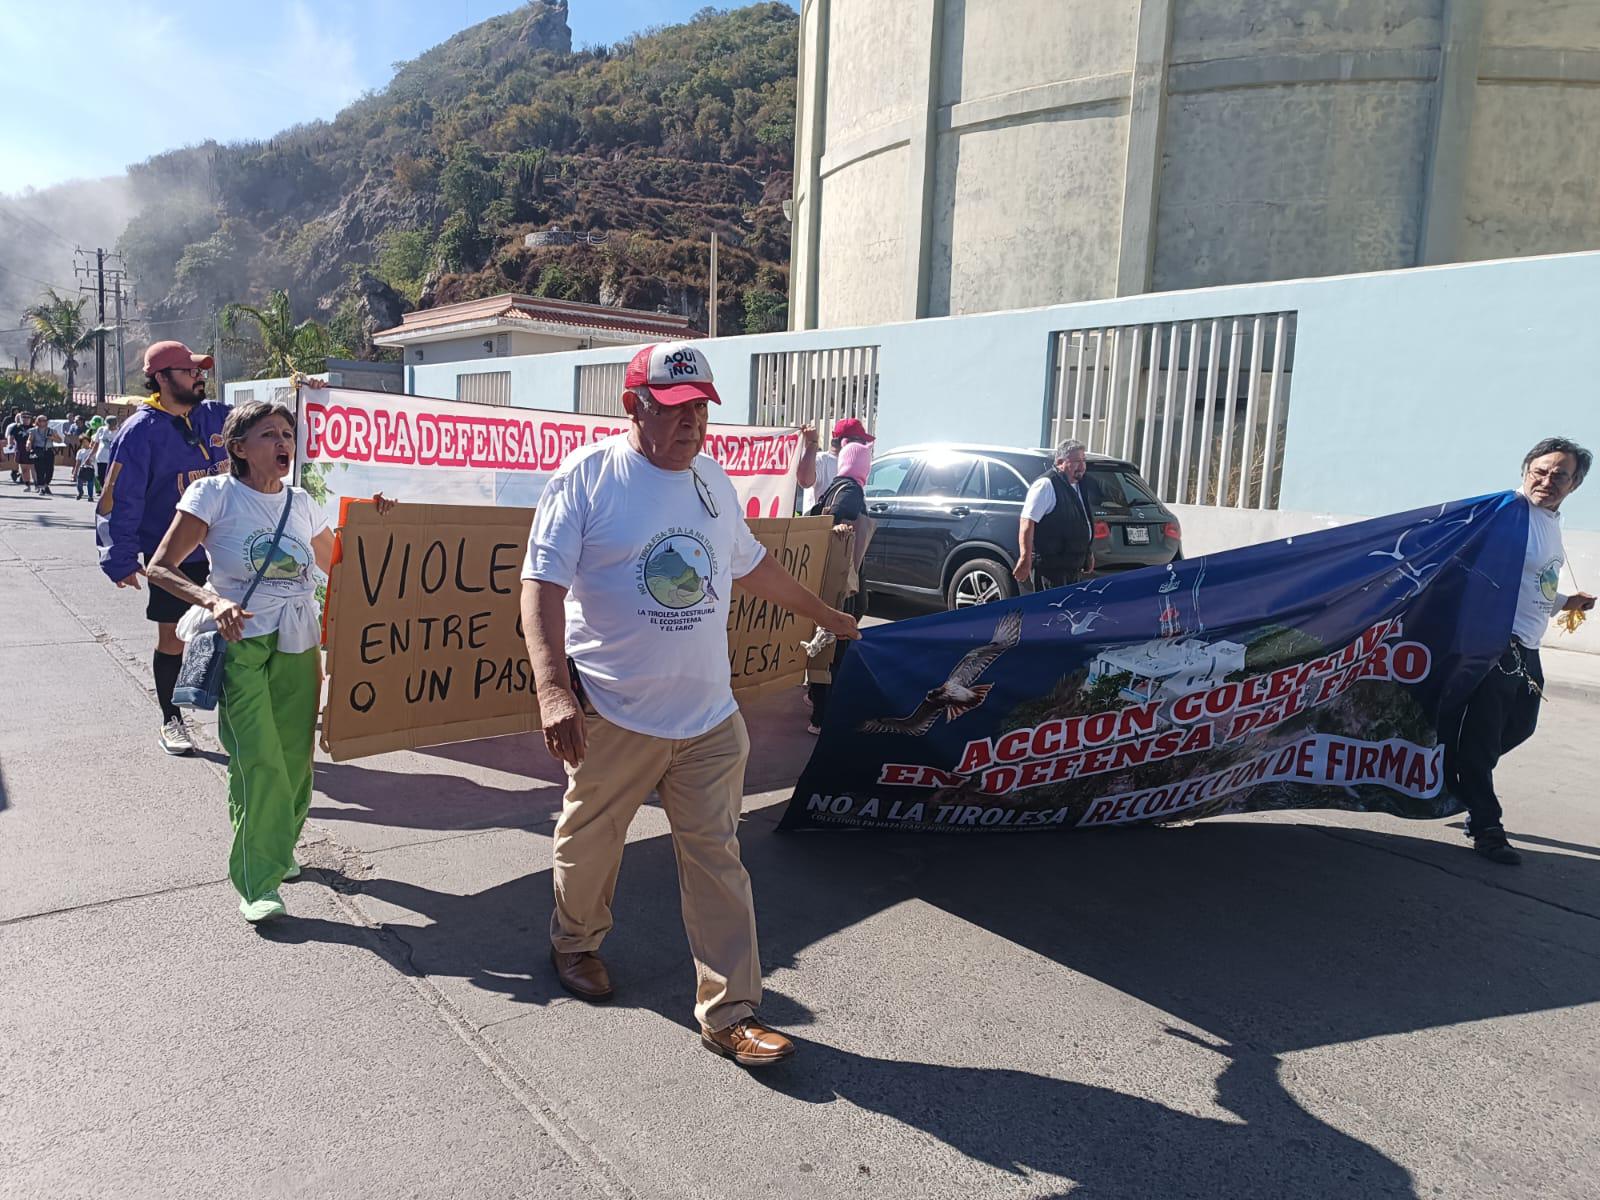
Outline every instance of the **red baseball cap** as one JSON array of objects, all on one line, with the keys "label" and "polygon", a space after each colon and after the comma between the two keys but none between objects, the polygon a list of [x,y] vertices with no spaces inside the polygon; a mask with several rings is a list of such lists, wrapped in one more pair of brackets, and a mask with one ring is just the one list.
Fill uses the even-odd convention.
[{"label": "red baseball cap", "polygon": [[832,431],[831,438],[835,440],[842,440],[848,437],[857,439],[869,443],[875,442],[875,437],[868,432],[862,422],[857,418],[841,418],[835,422]]},{"label": "red baseball cap", "polygon": [[194,368],[210,370],[214,367],[214,359],[209,355],[196,355],[184,343],[174,340],[168,340],[155,343],[148,347],[144,356],[144,370],[146,374],[153,374],[161,370]]},{"label": "red baseball cap", "polygon": [[657,402],[669,406],[702,400],[720,404],[720,398],[714,386],[711,369],[703,354],[689,342],[653,344],[639,351],[628,364],[624,385],[626,389],[645,388]]}]

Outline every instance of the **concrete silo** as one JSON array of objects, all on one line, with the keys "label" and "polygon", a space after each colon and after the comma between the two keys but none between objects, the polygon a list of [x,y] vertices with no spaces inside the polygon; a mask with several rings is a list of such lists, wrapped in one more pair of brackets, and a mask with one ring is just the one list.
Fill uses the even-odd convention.
[{"label": "concrete silo", "polygon": [[827,327],[1040,305],[1126,294],[1593,248],[1600,240],[1600,4],[1592,0],[802,0],[791,317],[795,328]]}]

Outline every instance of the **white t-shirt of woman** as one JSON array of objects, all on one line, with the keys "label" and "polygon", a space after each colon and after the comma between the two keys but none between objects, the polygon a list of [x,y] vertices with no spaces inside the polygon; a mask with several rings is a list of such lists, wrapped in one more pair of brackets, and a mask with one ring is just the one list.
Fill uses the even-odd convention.
[{"label": "white t-shirt of woman", "polygon": [[[766,552],[747,526],[736,492],[723,469],[706,455],[697,456],[692,471],[669,471],[654,466],[620,434],[571,456],[548,481],[539,502],[522,577],[566,587],[566,651],[576,663],[587,698],[601,717],[633,732],[674,740],[701,736],[726,720],[737,710],[731,689],[726,629],[732,584],[757,566]],[[710,499],[715,517],[697,493],[696,473]]]},{"label": "white t-shirt of woman", "polygon": [[[240,602],[272,547],[272,538],[285,503],[284,491],[263,494],[229,474],[203,477],[188,486],[176,507],[206,522],[208,529],[202,543],[210,562],[209,586],[221,597]],[[294,489],[293,504],[282,536],[246,608],[254,615],[244,624],[244,638],[279,633],[278,650],[297,654],[319,644],[320,622],[315,592],[321,578],[311,545],[315,537],[329,527],[325,517],[303,489]]]}]

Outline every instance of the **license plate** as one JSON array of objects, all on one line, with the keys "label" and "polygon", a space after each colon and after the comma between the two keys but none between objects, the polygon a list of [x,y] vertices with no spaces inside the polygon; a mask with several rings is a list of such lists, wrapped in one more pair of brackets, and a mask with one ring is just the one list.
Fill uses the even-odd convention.
[{"label": "license plate", "polygon": [[1130,526],[1125,529],[1127,543],[1131,544],[1146,545],[1150,544],[1150,532],[1148,527],[1142,526]]}]

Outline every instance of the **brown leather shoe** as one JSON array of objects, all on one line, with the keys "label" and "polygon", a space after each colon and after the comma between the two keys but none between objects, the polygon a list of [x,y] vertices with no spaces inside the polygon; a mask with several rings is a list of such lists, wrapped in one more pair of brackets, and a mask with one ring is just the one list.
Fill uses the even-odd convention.
[{"label": "brown leather shoe", "polygon": [[703,1045],[714,1053],[732,1059],[743,1067],[760,1067],[779,1062],[791,1056],[795,1050],[793,1042],[782,1034],[768,1028],[752,1017],[738,1022],[722,1030],[713,1031],[702,1027],[701,1037]]},{"label": "brown leather shoe", "polygon": [[565,990],[586,1001],[602,1001],[610,998],[614,991],[605,965],[596,952],[561,952],[552,947],[551,958],[559,981]]}]

